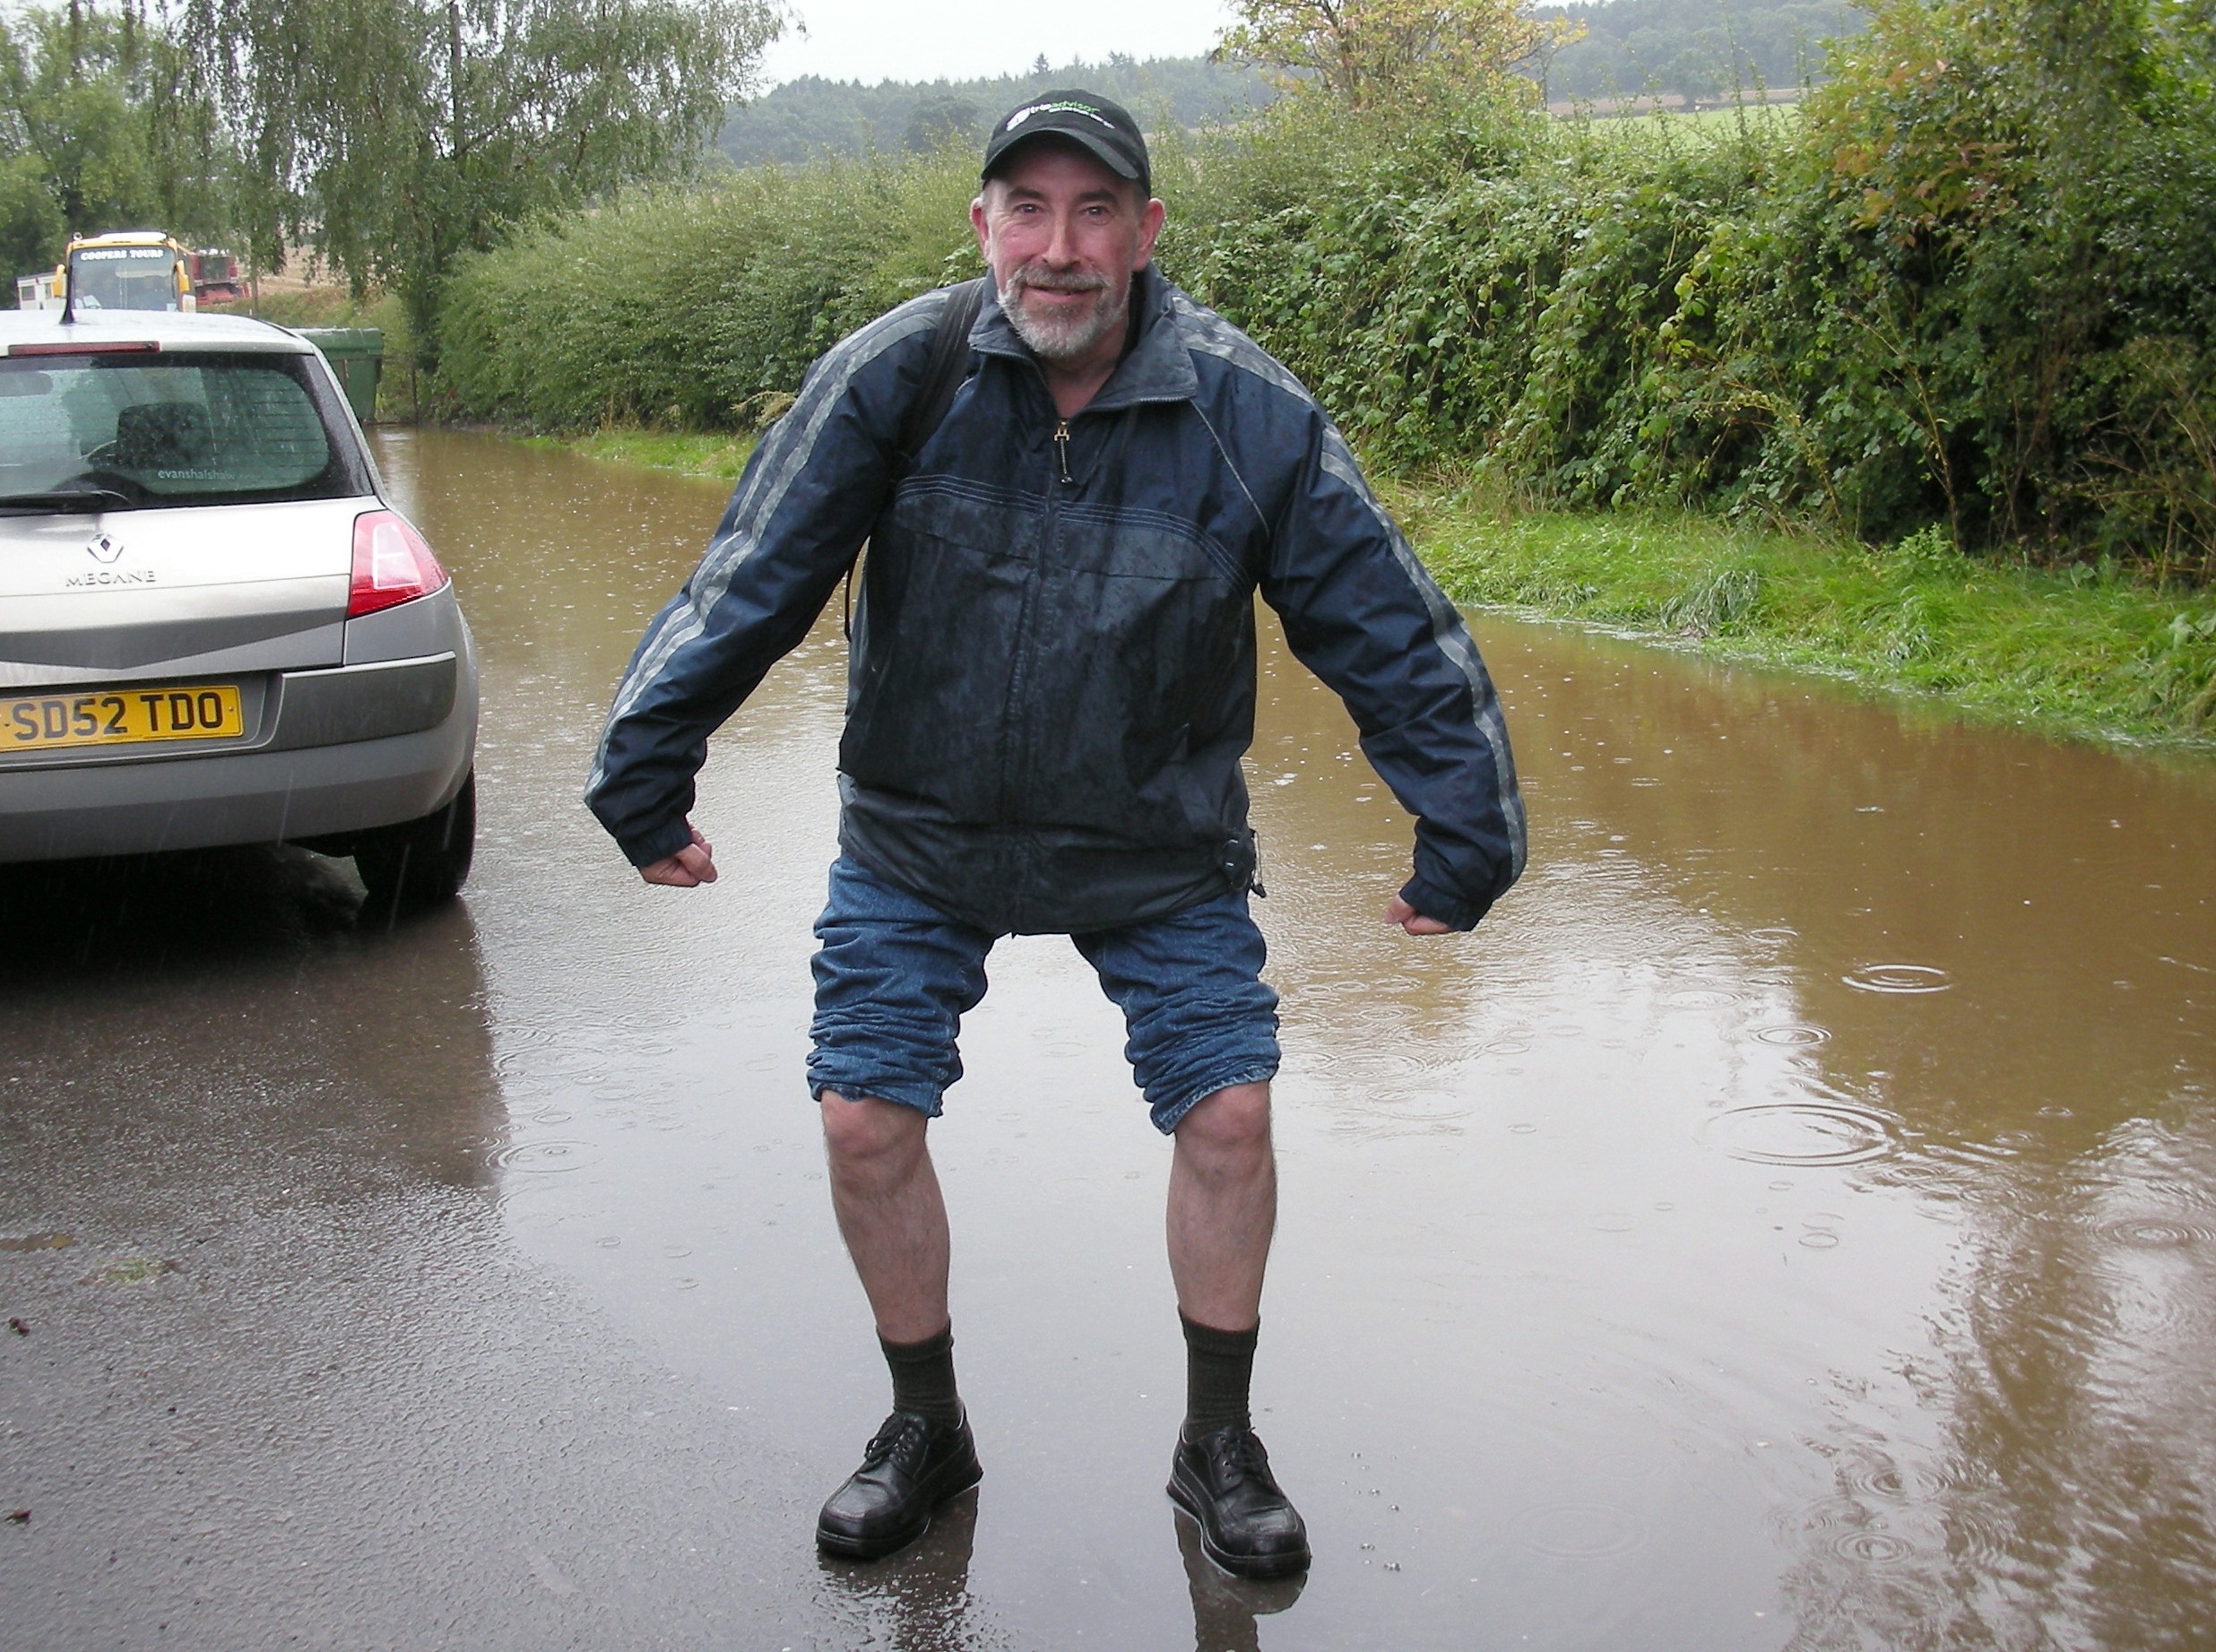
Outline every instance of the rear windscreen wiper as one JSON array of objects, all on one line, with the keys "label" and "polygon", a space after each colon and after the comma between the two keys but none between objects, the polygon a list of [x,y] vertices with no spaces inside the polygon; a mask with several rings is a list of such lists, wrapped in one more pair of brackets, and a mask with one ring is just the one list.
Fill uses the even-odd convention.
[{"label": "rear windscreen wiper", "polygon": [[135,503],[130,496],[112,488],[96,486],[81,488],[65,487],[40,492],[13,495],[0,495],[0,511],[36,512],[82,510],[96,511],[116,507],[133,508]]}]

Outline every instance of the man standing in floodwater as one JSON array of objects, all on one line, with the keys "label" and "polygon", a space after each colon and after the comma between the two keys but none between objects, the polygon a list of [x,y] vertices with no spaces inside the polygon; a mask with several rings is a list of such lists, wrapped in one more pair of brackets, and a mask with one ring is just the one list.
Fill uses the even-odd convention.
[{"label": "man standing in floodwater", "polygon": [[947,1219],[926,1132],[959,1068],[957,1031],[985,990],[984,958],[1003,934],[1068,933],[1127,1019],[1128,1055],[1156,1128],[1174,1138],[1167,1215],[1168,1254],[1188,1351],[1188,1406],[1167,1488],[1218,1565],[1245,1577],[1285,1577],[1308,1565],[1307,1534],[1251,1427],[1249,1389],[1277,1200],[1268,1089],[1278,1065],[1276,1007],[1248,897],[1259,892],[1241,760],[1251,740],[1256,686],[1253,592],[1277,610],[1294,653],[1346,701],[1369,759],[1416,822],[1413,876],[1383,915],[1412,937],[1470,930],[1522,869],[1524,822],[1501,709],[1469,633],[1367,489],[1341,437],[1294,376],[1241,333],[1169,284],[1150,263],[1164,215],[1137,124],[1109,99],[1075,91],[1043,94],[1008,113],[989,137],[971,219],[991,277],[965,324],[959,290],[925,294],[860,329],[827,352],[753,454],[695,575],[649,627],[618,691],[588,787],[587,801],[648,883],[692,887],[717,878],[709,843],[688,820],[708,738],[809,629],[867,541],[840,762],[841,847],[820,920],[809,1085],[823,1116],[835,1209],[891,1371],[894,1410],[818,1520],[822,1551],[874,1560],[921,1536],[936,1508],[982,1477],[952,1360]]}]

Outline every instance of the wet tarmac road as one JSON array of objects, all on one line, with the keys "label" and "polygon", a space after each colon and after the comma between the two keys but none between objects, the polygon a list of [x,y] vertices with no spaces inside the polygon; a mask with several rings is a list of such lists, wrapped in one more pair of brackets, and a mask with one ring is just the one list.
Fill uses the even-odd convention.
[{"label": "wet tarmac road", "polygon": [[1159,1229],[1167,1158],[1121,1068],[1118,1018],[1064,941],[1003,942],[936,1143],[956,1226],[956,1329],[988,1478],[914,1553],[872,1569],[818,1562],[809,1524],[884,1410],[884,1375],[832,1226],[803,1087],[809,935],[831,851],[843,645],[823,627],[719,739],[697,815],[727,872],[711,891],[640,887],[574,800],[606,695],[647,616],[688,568],[723,490],[463,436],[381,437],[396,487],[455,570],[486,662],[480,865],[462,908],[388,934],[357,931],[346,869],[293,851],[0,875],[0,1515],[1,1643],[10,1647],[782,1648],[2186,1648],[2216,1645],[2216,776],[1981,731],[1808,684],[1480,618],[1528,781],[1533,871],[1474,938],[1417,944],[1378,920],[1405,864],[1407,824],[1357,759],[1343,715],[1272,646],[1253,778],[1288,1062],[1279,1085],[1284,1212],[1256,1386],[1261,1427],[1318,1546],[1304,1589],[1233,1585],[1192,1555],[1161,1492],[1182,1375]]}]

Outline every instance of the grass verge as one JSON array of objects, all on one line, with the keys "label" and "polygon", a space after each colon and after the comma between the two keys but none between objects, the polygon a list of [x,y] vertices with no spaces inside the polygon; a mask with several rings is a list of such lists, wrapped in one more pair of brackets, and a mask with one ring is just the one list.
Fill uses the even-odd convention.
[{"label": "grass verge", "polygon": [[[1380,489],[1448,593],[1459,603],[1504,608],[1526,617],[1589,624],[1708,654],[1821,672],[1890,690],[1938,697],[1974,715],[2083,740],[2216,751],[2216,592],[2168,593],[2082,566],[2066,574],[1966,558],[1929,531],[1881,552],[1848,540],[1770,531],[1691,514],[1519,512],[1471,488],[1402,479]],[[753,445],[750,437],[617,429],[575,438],[532,438],[600,459],[700,476],[736,479]]]},{"label": "grass verge", "polygon": [[2065,573],[1964,557],[1934,530],[1880,551],[1847,540],[1768,531],[1690,514],[1513,512],[1466,489],[1401,482],[1382,490],[1443,587],[1458,602],[1503,607],[1536,617],[1588,623],[1710,654],[1822,672],[1888,690],[1937,696],[1975,715],[2081,739],[2216,751],[2216,592],[2168,592],[2084,566]]},{"label": "grass verge", "polygon": [[609,428],[573,437],[538,437],[524,438],[527,445],[564,449],[602,461],[639,465],[684,475],[736,480],[755,445],[755,437],[724,433],[672,433],[622,428]]}]

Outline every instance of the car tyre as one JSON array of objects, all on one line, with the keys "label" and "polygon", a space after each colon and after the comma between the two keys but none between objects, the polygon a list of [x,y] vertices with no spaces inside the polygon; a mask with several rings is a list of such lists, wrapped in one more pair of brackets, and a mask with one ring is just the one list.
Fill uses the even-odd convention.
[{"label": "car tyre", "polygon": [[426,910],[452,900],[465,881],[472,861],[475,828],[474,773],[471,774],[450,803],[420,818],[382,829],[357,841],[353,852],[357,871],[368,893],[364,912],[389,918]]}]

